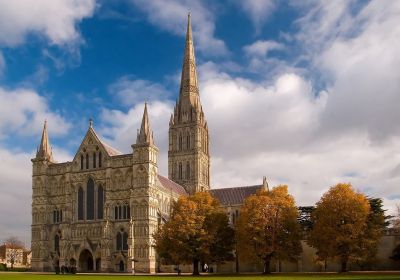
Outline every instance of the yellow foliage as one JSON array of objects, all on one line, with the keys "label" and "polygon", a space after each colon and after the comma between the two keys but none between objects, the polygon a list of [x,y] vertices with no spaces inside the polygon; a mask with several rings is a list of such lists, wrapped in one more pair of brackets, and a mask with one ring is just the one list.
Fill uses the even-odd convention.
[{"label": "yellow foliage", "polygon": [[[182,196],[173,204],[171,218],[154,234],[155,242],[155,247],[158,253],[164,260],[168,260],[174,264],[189,263],[193,262],[195,268],[197,267],[196,263],[203,261],[208,263],[221,261],[232,256],[233,240],[233,229],[229,227],[228,218],[220,206],[219,202],[211,196],[209,192],[199,192],[190,197]],[[195,274],[199,272],[194,271]]]},{"label": "yellow foliage", "polygon": [[370,212],[370,205],[366,197],[362,193],[356,192],[350,184],[344,184],[340,183],[333,187],[326,193],[322,197],[320,201],[316,204],[316,208],[311,217],[314,224],[309,239],[309,244],[318,249],[318,255],[324,258],[333,257],[339,257],[342,264],[342,270],[346,270],[346,266],[349,259],[355,255],[359,250],[358,245],[363,233],[367,226],[367,219]]},{"label": "yellow foliage", "polygon": [[264,272],[269,273],[269,264],[272,258],[291,260],[300,254],[301,250],[300,239],[300,228],[297,221],[298,213],[293,197],[288,193],[288,189],[286,185],[282,185],[274,188],[270,191],[261,190],[257,194],[250,196],[245,200],[240,212],[236,228],[238,245],[238,253],[240,257],[246,259],[250,258],[255,259],[260,258],[264,263]]}]

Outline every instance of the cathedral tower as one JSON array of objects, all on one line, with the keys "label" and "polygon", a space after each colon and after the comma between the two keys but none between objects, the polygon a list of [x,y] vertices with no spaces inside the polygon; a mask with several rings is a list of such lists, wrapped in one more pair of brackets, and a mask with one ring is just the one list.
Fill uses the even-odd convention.
[{"label": "cathedral tower", "polygon": [[169,137],[168,168],[169,178],[181,185],[184,186],[189,194],[210,189],[210,167],[209,138],[208,127],[204,115],[200,101],[199,91],[191,24],[191,16],[189,12],[184,54],[179,97],[170,120],[169,127]]},{"label": "cathedral tower", "polygon": [[32,269],[44,271],[50,269],[50,263],[47,262],[46,248],[48,247],[48,230],[46,225],[48,221],[47,214],[50,208],[48,204],[49,197],[48,197],[46,188],[47,178],[47,172],[50,165],[54,162],[51,148],[48,136],[47,127],[47,121],[45,121],[42,133],[40,145],[38,147],[36,157],[32,161],[33,165],[32,180],[32,215],[31,236],[32,264]]},{"label": "cathedral tower", "polygon": [[[133,219],[130,225],[131,229],[129,239],[129,250],[128,254],[130,260],[137,260],[137,264],[133,261],[128,266],[130,270],[134,269],[148,273],[156,273],[156,257],[154,249],[151,245],[154,243],[153,234],[157,228],[158,222],[157,209],[158,211],[157,195],[158,191],[157,182],[157,178],[158,170],[157,165],[158,149],[154,142],[153,133],[151,129],[148,115],[147,104],[145,103],[144,111],[140,130],[138,132],[136,144],[132,145],[133,151],[133,168],[136,175],[133,179],[133,183],[137,191],[131,191],[130,200],[130,208],[137,214],[133,217],[135,220],[133,225]],[[135,227],[138,234],[135,235]]]}]

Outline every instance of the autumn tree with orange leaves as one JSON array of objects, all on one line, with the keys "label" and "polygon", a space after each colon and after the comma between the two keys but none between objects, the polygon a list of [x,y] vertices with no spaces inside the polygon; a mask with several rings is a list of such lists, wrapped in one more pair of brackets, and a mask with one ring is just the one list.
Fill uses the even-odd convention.
[{"label": "autumn tree with orange leaves", "polygon": [[240,211],[240,215],[237,222],[236,232],[238,247],[238,252],[240,259],[246,260],[250,259],[263,261],[264,265],[263,274],[270,273],[270,264],[273,259],[295,261],[301,252],[301,233],[300,226],[298,222],[298,210],[295,204],[294,198],[288,193],[288,189],[286,185],[282,185],[276,187],[271,190],[261,190],[254,195],[249,196],[245,201]]},{"label": "autumn tree with orange leaves", "polygon": [[216,263],[233,259],[234,231],[229,225],[229,221],[227,216],[220,206],[219,202],[208,192],[198,192],[191,196],[187,197],[182,196],[173,205],[170,219],[163,225],[159,229],[154,235],[155,243],[155,248],[159,256],[166,262],[177,264],[182,264],[193,263],[193,274],[198,276],[199,272],[198,267],[200,262],[211,263]]},{"label": "autumn tree with orange leaves", "polygon": [[308,243],[317,249],[318,256],[323,259],[332,258],[339,258],[341,265],[341,272],[347,271],[348,262],[359,258],[363,251],[361,245],[367,231],[368,219],[370,212],[370,205],[367,197],[363,194],[355,191],[350,184],[340,184],[330,188],[321,198],[311,216],[313,224],[313,228],[309,237]]}]

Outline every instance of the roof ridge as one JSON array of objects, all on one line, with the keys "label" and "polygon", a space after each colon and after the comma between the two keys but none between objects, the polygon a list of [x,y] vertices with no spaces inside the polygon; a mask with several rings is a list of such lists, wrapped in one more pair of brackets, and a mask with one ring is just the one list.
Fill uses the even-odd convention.
[{"label": "roof ridge", "polygon": [[236,189],[250,188],[253,187],[261,187],[262,185],[260,184],[258,185],[254,185],[244,186],[228,187],[214,188],[210,190],[221,190]]},{"label": "roof ridge", "polygon": [[[175,192],[175,193],[182,194],[186,194],[187,196],[187,193],[184,187],[170,179],[160,174],[157,174],[158,178],[160,182],[163,187]],[[163,182],[164,182],[170,185],[168,186],[163,184]]]}]

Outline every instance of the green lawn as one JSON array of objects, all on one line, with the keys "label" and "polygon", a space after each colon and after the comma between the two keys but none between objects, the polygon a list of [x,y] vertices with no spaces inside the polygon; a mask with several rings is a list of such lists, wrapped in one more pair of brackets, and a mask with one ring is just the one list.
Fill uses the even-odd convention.
[{"label": "green lawn", "polygon": [[109,280],[118,280],[125,279],[128,277],[140,280],[149,280],[175,279],[190,279],[197,280],[195,279],[212,280],[230,280],[233,278],[248,280],[268,279],[272,278],[275,280],[302,280],[311,279],[315,280],[322,279],[354,280],[355,279],[359,280],[366,279],[382,280],[387,279],[396,279],[400,280],[400,273],[360,273],[338,274],[334,273],[324,274],[297,273],[291,274],[274,274],[266,276],[262,275],[221,275],[205,276],[205,275],[197,277],[189,276],[166,275],[150,276],[134,276],[125,274],[117,275],[86,275],[88,274],[68,275],[42,274],[19,273],[13,272],[15,273],[0,273],[0,279],[9,280],[57,280],[61,279],[68,280],[98,280],[102,279]]}]

